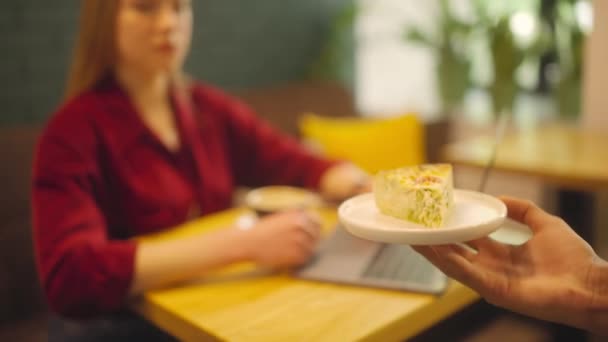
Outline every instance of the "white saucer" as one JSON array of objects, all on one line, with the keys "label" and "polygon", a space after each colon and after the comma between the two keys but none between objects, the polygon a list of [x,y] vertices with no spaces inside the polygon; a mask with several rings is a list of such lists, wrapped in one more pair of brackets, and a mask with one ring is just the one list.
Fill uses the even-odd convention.
[{"label": "white saucer", "polygon": [[411,245],[433,245],[463,242],[486,236],[498,229],[506,218],[507,209],[503,202],[496,198],[479,192],[454,189],[454,208],[445,225],[439,228],[427,228],[409,221],[402,220],[381,214],[375,204],[374,196],[370,193],[357,196],[350,199],[341,204],[338,210],[339,219],[342,224],[351,234],[368,240]]}]

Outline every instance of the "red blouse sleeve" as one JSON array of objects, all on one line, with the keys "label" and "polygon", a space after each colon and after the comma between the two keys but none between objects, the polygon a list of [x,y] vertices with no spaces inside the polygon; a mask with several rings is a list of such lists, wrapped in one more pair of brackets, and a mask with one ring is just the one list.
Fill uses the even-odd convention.
[{"label": "red blouse sleeve", "polygon": [[238,184],[249,186],[257,186],[275,184],[286,184],[314,189],[318,189],[321,176],[330,167],[334,165],[339,161],[328,160],[312,154],[293,138],[281,133],[266,122],[257,117],[253,111],[244,103],[208,86],[198,86],[197,91],[199,96],[210,102],[223,116],[227,129],[227,137],[230,147],[230,158],[232,165],[233,173]]},{"label": "red blouse sleeve", "polygon": [[[34,240],[38,271],[50,307],[55,311],[66,316],[82,318],[116,310],[122,307],[129,290],[134,271],[136,244],[132,241],[110,240],[105,220],[94,195],[101,185],[96,149],[95,133],[91,123],[61,114],[47,128],[39,143],[34,165],[34,175],[32,189]],[[83,116],[87,113],[77,113]]]}]

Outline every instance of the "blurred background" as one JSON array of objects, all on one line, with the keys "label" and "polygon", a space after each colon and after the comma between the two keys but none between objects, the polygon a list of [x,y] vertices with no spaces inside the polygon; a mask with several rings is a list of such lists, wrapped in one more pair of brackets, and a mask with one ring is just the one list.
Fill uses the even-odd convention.
[{"label": "blurred background", "polygon": [[[302,113],[311,112],[324,116],[383,118],[414,112],[425,126],[426,155],[429,161],[441,161],[441,147],[447,143],[482,133],[493,133],[500,114],[511,116],[509,130],[529,130],[552,121],[597,123],[608,121],[602,113],[606,103],[599,91],[606,77],[606,44],[587,45],[594,29],[594,9],[608,15],[607,2],[584,0],[438,0],[426,1],[404,0],[194,0],[195,28],[193,45],[186,70],[196,78],[219,86],[244,99],[263,117],[279,128],[298,136],[298,119]],[[37,282],[32,255],[29,216],[29,183],[32,155],[38,133],[61,100],[76,26],[79,0],[36,1],[32,0],[5,0],[0,3],[0,74],[2,81],[0,96],[0,183],[0,340],[45,339],[45,306]],[[495,310],[465,335],[468,340],[498,340],[514,329],[523,333],[518,340],[550,340],[544,324]],[[487,192],[515,195],[532,199],[550,207],[545,186],[536,179],[496,172],[488,185]],[[463,168],[456,170],[457,186],[465,188],[476,188],[480,171]],[[587,63],[593,63],[601,71],[586,79]],[[608,42],[608,34],[604,31],[603,36],[592,39]]]}]

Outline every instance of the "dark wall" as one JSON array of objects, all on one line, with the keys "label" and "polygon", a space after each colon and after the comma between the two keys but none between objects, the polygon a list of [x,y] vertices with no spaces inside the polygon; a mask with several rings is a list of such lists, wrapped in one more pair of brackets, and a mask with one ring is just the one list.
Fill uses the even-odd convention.
[{"label": "dark wall", "polygon": [[[353,0],[265,0],[261,1],[243,0],[194,0],[195,16],[195,30],[192,51],[186,68],[195,78],[203,79],[229,89],[249,88],[300,79],[306,76],[311,66],[320,55],[333,18]],[[79,0],[1,0],[0,5],[0,124],[4,124],[43,121],[56,106],[61,98],[77,22]]]},{"label": "dark wall", "polygon": [[76,1],[61,0],[49,1],[17,0],[5,0],[0,2],[0,43],[2,47],[0,54],[0,122],[29,122],[45,117],[60,97],[62,90],[67,61],[72,42],[76,15]]},{"label": "dark wall", "polygon": [[261,1],[243,0],[201,0],[196,3],[195,31],[192,51],[187,69],[195,75],[206,79],[228,88],[251,88],[257,86],[264,86],[305,77],[311,66],[318,58],[329,33],[332,20],[353,0],[265,0]]}]

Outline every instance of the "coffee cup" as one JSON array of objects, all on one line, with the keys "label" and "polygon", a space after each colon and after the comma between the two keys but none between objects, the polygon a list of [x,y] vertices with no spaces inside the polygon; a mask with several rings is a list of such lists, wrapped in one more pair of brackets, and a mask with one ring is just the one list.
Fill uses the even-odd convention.
[{"label": "coffee cup", "polygon": [[289,186],[266,186],[249,191],[245,197],[245,205],[256,212],[260,217],[270,214],[283,211],[299,209],[311,209],[320,207],[323,201],[319,195],[311,191],[301,188]]}]

